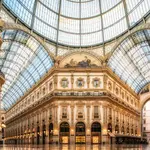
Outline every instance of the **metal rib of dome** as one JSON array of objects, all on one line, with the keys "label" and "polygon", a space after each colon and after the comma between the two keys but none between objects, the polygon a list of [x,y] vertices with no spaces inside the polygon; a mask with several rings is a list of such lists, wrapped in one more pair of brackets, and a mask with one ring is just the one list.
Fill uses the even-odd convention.
[{"label": "metal rib of dome", "polygon": [[4,74],[6,79],[5,83],[2,87],[2,107],[6,110],[10,108],[13,104],[15,104],[18,99],[26,92],[52,67],[53,63],[49,55],[42,45],[35,39],[33,37],[26,33],[22,31],[16,30],[7,30],[3,32],[2,36],[4,41],[1,48],[4,52],[4,53],[5,54],[0,56],[0,69]]},{"label": "metal rib of dome", "polygon": [[88,0],[22,0],[3,0],[3,5],[13,13],[17,17],[31,29],[47,39],[57,43],[57,44],[61,44],[69,46],[75,46],[79,47],[90,46],[104,43],[120,35],[132,27],[149,12],[150,4],[150,0]]}]

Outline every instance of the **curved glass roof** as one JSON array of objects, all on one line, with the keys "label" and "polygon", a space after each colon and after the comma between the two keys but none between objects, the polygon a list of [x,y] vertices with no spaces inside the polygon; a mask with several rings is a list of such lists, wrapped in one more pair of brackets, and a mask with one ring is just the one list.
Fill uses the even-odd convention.
[{"label": "curved glass roof", "polygon": [[52,67],[53,63],[49,55],[42,45],[35,39],[33,37],[26,33],[22,31],[14,30],[5,30],[7,31],[3,31],[2,35],[3,39],[3,43],[1,48],[4,52],[4,55],[0,55],[0,69],[5,75],[5,79],[6,79],[5,83],[2,87],[2,107],[6,110],[10,108],[20,97],[24,95],[24,93],[28,91],[45,73]]},{"label": "curved glass roof", "polygon": [[3,5],[8,9],[16,16],[25,24],[34,31],[49,40],[58,43],[56,44],[61,44],[69,46],[79,46],[77,47],[90,46],[100,44],[110,40],[120,35],[132,27],[144,16],[149,13],[150,7],[150,1],[148,0],[87,0],[3,0]]},{"label": "curved glass roof", "polygon": [[142,88],[150,82],[150,30],[141,30],[143,31],[139,31],[133,34],[127,38],[118,46],[109,60],[108,64],[112,69],[114,73],[115,73],[137,93],[139,93]]}]

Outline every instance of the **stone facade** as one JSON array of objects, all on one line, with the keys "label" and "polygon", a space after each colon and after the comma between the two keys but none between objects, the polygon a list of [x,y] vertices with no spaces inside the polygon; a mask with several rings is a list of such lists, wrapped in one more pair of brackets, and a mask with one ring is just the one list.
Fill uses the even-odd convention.
[{"label": "stone facade", "polygon": [[135,93],[124,83],[106,66],[101,66],[94,68],[79,68],[73,67],[69,68],[59,67],[59,63],[51,69],[45,77],[44,77],[29,91],[10,109],[6,113],[6,120],[5,143],[32,143],[36,144],[53,143],[91,143],[107,143],[114,142],[115,137],[124,137],[139,138],[141,135],[140,127],[139,96]]}]

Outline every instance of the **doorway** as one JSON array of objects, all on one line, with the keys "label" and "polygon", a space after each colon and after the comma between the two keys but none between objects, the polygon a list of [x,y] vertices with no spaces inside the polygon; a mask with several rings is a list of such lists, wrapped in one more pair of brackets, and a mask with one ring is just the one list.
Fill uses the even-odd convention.
[{"label": "doorway", "polygon": [[80,144],[85,144],[86,140],[85,133],[85,124],[82,122],[78,122],[76,125],[76,130],[75,143]]},{"label": "doorway", "polygon": [[69,142],[70,128],[68,123],[66,122],[64,122],[60,124],[60,143],[63,144],[68,144]]}]

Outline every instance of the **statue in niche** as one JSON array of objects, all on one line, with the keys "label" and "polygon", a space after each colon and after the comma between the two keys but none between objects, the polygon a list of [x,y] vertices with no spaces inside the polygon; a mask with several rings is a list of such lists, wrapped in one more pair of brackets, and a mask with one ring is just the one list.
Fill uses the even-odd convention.
[{"label": "statue in niche", "polygon": [[95,67],[99,67],[97,65],[92,63],[91,59],[90,59],[86,56],[83,58],[85,59],[79,62],[73,60],[75,59],[72,58],[69,63],[68,63],[64,66],[65,68],[76,67],[82,68]]}]

